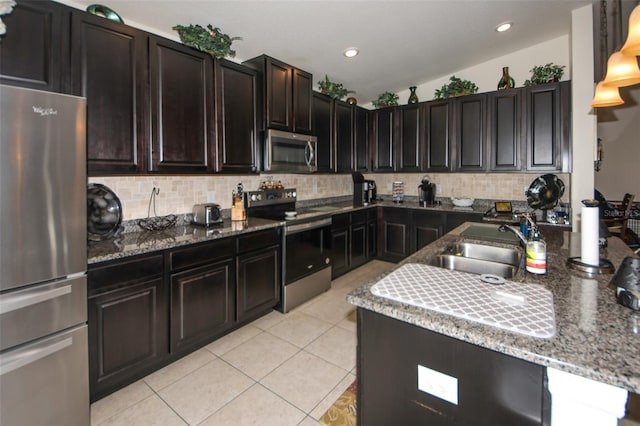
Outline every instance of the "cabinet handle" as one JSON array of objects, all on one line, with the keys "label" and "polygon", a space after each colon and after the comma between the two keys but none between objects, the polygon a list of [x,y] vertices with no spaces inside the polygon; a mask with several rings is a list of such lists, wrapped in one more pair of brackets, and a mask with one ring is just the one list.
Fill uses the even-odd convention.
[{"label": "cabinet handle", "polygon": [[0,376],[7,374],[22,367],[26,366],[63,349],[72,345],[73,341],[72,336],[65,339],[43,347],[20,351],[17,357],[7,357],[6,362],[0,362]]},{"label": "cabinet handle", "polygon": [[71,293],[72,289],[71,285],[67,285],[62,287],[42,291],[24,295],[10,296],[4,298],[4,300],[0,300],[0,315],[20,309],[62,296]]}]

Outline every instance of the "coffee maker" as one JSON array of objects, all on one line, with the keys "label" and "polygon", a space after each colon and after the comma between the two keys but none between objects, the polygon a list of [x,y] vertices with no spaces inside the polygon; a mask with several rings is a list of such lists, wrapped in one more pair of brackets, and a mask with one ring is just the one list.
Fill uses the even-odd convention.
[{"label": "coffee maker", "polygon": [[420,184],[418,187],[419,203],[421,206],[432,205],[435,203],[436,188],[436,184],[430,182],[428,176],[425,175],[422,179]]},{"label": "coffee maker", "polygon": [[359,172],[353,172],[352,177],[354,186],[353,199],[353,203],[354,207],[365,206],[375,201],[377,197],[377,193],[375,181],[371,180],[365,180],[363,174]]}]

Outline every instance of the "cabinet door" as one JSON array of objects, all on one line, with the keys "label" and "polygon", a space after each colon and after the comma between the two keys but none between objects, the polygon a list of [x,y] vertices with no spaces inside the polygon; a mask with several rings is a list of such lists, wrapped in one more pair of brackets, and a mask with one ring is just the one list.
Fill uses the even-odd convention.
[{"label": "cabinet door", "polygon": [[422,145],[422,126],[420,116],[420,105],[409,105],[398,108],[399,128],[400,133],[398,138],[399,146],[399,161],[398,172],[414,172],[422,170]]},{"label": "cabinet door", "polygon": [[394,108],[383,108],[373,112],[374,128],[373,146],[374,152],[374,164],[373,171],[380,172],[385,172],[393,171],[394,167],[394,149],[393,145],[394,139]]},{"label": "cabinet door", "polygon": [[486,170],[486,133],[485,129],[486,115],[486,95],[482,94],[480,95],[459,97],[455,101],[455,123],[454,128],[455,133],[456,171],[482,171]]},{"label": "cabinet door", "polygon": [[172,274],[170,278],[170,291],[171,297],[170,304],[171,332],[170,345],[172,353],[184,351],[211,340],[233,326],[234,322],[234,267],[233,260],[229,260]]},{"label": "cabinet door", "polygon": [[238,256],[237,261],[237,292],[236,315],[239,322],[254,318],[276,306],[280,300],[280,256],[278,247],[271,247],[258,251]]},{"label": "cabinet door", "polygon": [[338,172],[353,172],[353,107],[345,102],[339,101],[335,101],[335,129],[336,151],[337,156],[336,163]]},{"label": "cabinet door", "polygon": [[349,268],[350,270],[362,265],[367,262],[367,254],[368,250],[367,241],[368,227],[366,223],[360,223],[362,224],[352,225],[350,229],[350,245]]},{"label": "cabinet door", "polygon": [[147,374],[155,368],[168,355],[167,332],[166,288],[161,274],[163,266],[162,255],[154,255],[118,261],[104,266],[91,266],[88,273],[88,314],[90,385],[91,401],[95,400],[132,381]]},{"label": "cabinet door", "polygon": [[292,109],[292,67],[279,61],[267,57],[266,62],[265,82],[266,88],[266,124],[268,128],[274,128],[284,130],[292,130],[292,125],[291,121]]},{"label": "cabinet door", "polygon": [[490,142],[490,167],[492,171],[509,171],[520,170],[521,164],[521,140],[522,120],[521,89],[497,91],[491,94],[488,99],[488,139]]},{"label": "cabinet door", "polygon": [[349,263],[349,238],[348,240],[349,227],[343,228],[331,229],[329,250],[331,258],[332,272],[332,280],[348,271]]},{"label": "cabinet door", "polygon": [[333,157],[334,153],[332,127],[333,119],[333,102],[331,98],[317,92],[313,92],[313,109],[312,132],[317,138],[317,163],[319,172],[327,172],[334,171],[333,164]]},{"label": "cabinet door", "polygon": [[64,77],[65,73],[64,67],[67,62],[69,53],[68,49],[69,35],[68,30],[69,8],[54,2],[32,1],[19,1],[11,13],[2,16],[2,20],[6,26],[6,33],[1,36],[0,47],[0,83],[4,84],[48,91],[61,92],[66,92]]},{"label": "cabinet door", "polygon": [[563,115],[561,97],[561,83],[556,83],[547,84],[529,87],[525,89],[526,146],[527,169],[534,171],[556,171],[562,169],[562,159],[563,125],[568,126],[568,112],[563,122]]},{"label": "cabinet door", "polygon": [[86,13],[74,12],[72,16],[72,34],[71,69],[73,93],[87,98],[87,151],[88,171],[90,175],[142,172],[146,170],[146,145],[149,135],[148,131],[147,40],[146,34],[134,28]]},{"label": "cabinet door", "polygon": [[412,232],[413,236],[412,245],[412,251],[417,251],[441,237],[444,232],[445,222],[445,218],[442,213],[434,212],[426,212],[414,210],[412,216]]},{"label": "cabinet door", "polygon": [[380,254],[381,259],[394,262],[398,262],[410,254],[410,240],[409,236],[410,220],[410,210],[406,209],[384,208],[381,223],[382,251]]},{"label": "cabinet door", "polygon": [[369,111],[360,107],[355,107],[354,134],[354,140],[355,168],[356,171],[365,172],[370,170],[369,139]]},{"label": "cabinet door", "polygon": [[217,60],[216,65],[216,100],[218,147],[218,170],[224,172],[257,172],[256,127],[257,84],[255,70],[224,60]]},{"label": "cabinet door", "polygon": [[373,259],[377,257],[377,225],[378,227],[377,221],[374,219],[367,222],[367,259]]},{"label": "cabinet door", "polygon": [[185,172],[189,173],[213,171],[215,148],[213,112],[213,65],[211,56],[172,41],[151,37],[149,42],[150,60],[150,70],[152,137],[151,170],[170,173]]},{"label": "cabinet door", "polygon": [[447,100],[427,102],[422,106],[424,117],[423,123],[426,128],[425,134],[426,138],[426,170],[434,172],[445,172],[450,171],[451,167],[450,154],[450,133],[451,101]]},{"label": "cabinet door", "polygon": [[312,101],[312,75],[302,70],[293,68],[292,72],[293,82],[293,131],[297,133],[303,133],[307,134],[311,133]]}]

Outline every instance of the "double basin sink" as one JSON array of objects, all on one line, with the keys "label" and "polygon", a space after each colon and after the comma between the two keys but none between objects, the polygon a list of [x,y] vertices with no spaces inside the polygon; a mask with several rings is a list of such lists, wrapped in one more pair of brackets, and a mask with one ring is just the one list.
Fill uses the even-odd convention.
[{"label": "double basin sink", "polygon": [[[458,271],[480,274],[487,274],[496,275],[507,279],[515,277],[521,268],[523,251],[517,245],[512,247],[500,247],[483,243],[462,241],[451,244],[431,259],[429,263],[431,265]],[[485,238],[496,241],[505,242],[514,242],[508,238],[516,237],[511,233],[498,232],[498,227],[491,225],[472,225],[460,235],[475,238]]]}]

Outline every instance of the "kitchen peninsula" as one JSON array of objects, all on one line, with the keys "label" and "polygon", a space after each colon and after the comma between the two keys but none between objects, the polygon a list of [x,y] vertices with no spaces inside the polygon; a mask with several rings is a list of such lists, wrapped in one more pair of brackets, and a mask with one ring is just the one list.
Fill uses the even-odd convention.
[{"label": "kitchen peninsula", "polygon": [[[640,339],[637,313],[616,303],[613,289],[608,286],[612,275],[601,275],[593,278],[567,268],[566,261],[569,256],[576,256],[580,246],[579,234],[547,229],[544,234],[548,247],[546,275],[520,274],[514,281],[542,286],[553,294],[556,334],[550,339],[533,338],[376,296],[370,291],[375,282],[370,282],[350,294],[347,300],[358,307],[358,330],[359,420],[365,424],[383,424],[392,418],[396,423],[411,424],[417,419],[433,419],[434,424],[449,424],[442,419],[463,419],[465,415],[461,410],[473,402],[464,399],[466,395],[482,396],[481,401],[502,400],[517,405],[506,408],[520,411],[519,404],[524,400],[536,398],[537,414],[529,405],[516,414],[530,419],[521,424],[544,424],[539,421],[549,417],[546,368],[557,370],[636,393],[640,392]],[[416,389],[416,376],[420,388],[420,374],[416,370],[426,362],[458,368],[460,406],[447,402]],[[459,234],[471,224],[464,224],[406,259],[395,270],[409,263],[427,264],[432,257],[463,237]],[[633,254],[618,238],[611,238],[603,255],[617,267],[624,257]],[[528,378],[520,383],[512,383],[508,373],[516,371]],[[479,407],[499,420],[502,407]],[[385,383],[385,402],[376,397],[380,383]],[[431,355],[428,345],[437,345],[439,356]],[[455,372],[442,370],[439,372],[456,377]],[[534,390],[525,388],[533,383],[537,386]],[[482,413],[474,405],[475,416]],[[474,383],[464,383],[465,377]],[[512,394],[515,388],[520,394]]]}]

